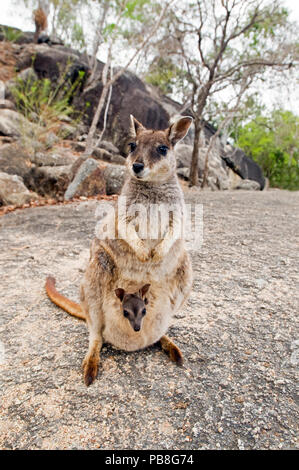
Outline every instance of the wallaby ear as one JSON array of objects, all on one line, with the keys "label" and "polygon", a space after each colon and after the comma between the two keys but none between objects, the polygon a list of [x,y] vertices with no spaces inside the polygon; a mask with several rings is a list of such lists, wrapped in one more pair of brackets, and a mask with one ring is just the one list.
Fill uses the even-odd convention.
[{"label": "wallaby ear", "polygon": [[121,288],[117,288],[116,290],[115,288],[115,293],[116,295],[120,300],[122,303],[125,294],[125,290]]},{"label": "wallaby ear", "polygon": [[143,125],[132,115],[130,115],[130,135],[135,138],[140,130],[144,129]]},{"label": "wallaby ear", "polygon": [[150,284],[145,284],[139,291],[142,298],[145,296],[148,291],[150,287]]},{"label": "wallaby ear", "polygon": [[169,139],[172,145],[174,146],[174,145],[185,137],[193,121],[193,118],[189,116],[184,116],[170,126],[168,130],[169,135]]}]

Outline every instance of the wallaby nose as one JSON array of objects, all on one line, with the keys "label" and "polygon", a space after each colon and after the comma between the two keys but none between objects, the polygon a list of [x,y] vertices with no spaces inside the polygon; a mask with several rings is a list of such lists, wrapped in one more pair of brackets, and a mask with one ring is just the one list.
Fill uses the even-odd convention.
[{"label": "wallaby nose", "polygon": [[137,174],[141,172],[144,168],[144,164],[142,163],[134,163],[133,166],[133,171]]},{"label": "wallaby nose", "polygon": [[140,326],[139,325],[135,325],[134,328],[134,330],[137,331],[135,332],[140,331]]}]

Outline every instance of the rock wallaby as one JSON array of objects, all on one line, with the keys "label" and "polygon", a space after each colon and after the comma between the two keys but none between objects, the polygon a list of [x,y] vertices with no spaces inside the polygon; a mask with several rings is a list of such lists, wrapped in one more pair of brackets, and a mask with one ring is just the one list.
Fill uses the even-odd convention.
[{"label": "rock wallaby", "polygon": [[[131,115],[129,153],[126,160],[127,177],[120,196],[125,200],[125,211],[116,210],[115,214],[107,216],[102,223],[112,217],[115,222],[115,236],[103,239],[99,237],[94,239],[91,246],[90,259],[81,283],[80,298],[80,305],[69,300],[57,292],[54,278],[48,278],[46,282],[46,291],[51,300],[69,313],[86,321],[89,329],[89,347],[83,363],[84,381],[89,386],[97,376],[100,353],[103,343],[107,342],[118,348],[128,351],[136,351],[158,342],[169,355],[172,360],[182,365],[183,358],[180,349],[165,335],[175,312],[182,307],[190,292],[192,285],[192,271],[191,262],[184,245],[184,238],[175,231],[175,224],[184,218],[184,198],[176,173],[176,160],[174,147],[187,133],[192,121],[191,117],[182,117],[164,130],[148,130]],[[139,237],[140,221],[131,207],[143,207],[147,216],[151,215],[152,208],[161,205],[172,208],[168,223],[163,230],[160,226],[158,236]],[[137,318],[140,308],[124,314],[123,302],[127,293],[141,292],[140,298],[143,299],[142,289],[146,289],[146,315]]]},{"label": "rock wallaby", "polygon": [[33,18],[35,23],[35,27],[34,42],[37,43],[40,35],[43,30],[44,32],[47,28],[47,17],[45,11],[41,8],[39,8],[33,11]]},{"label": "rock wallaby", "polygon": [[125,290],[121,288],[117,288],[115,291],[116,296],[120,299],[122,305],[124,318],[127,318],[130,324],[134,331],[140,331],[143,319],[146,314],[146,305],[148,302],[145,296],[151,284],[146,284],[137,292],[132,294],[125,292]]}]

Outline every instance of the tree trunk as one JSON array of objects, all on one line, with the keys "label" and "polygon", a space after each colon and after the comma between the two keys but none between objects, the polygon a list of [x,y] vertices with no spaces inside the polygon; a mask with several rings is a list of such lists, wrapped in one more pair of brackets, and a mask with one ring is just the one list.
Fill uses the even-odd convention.
[{"label": "tree trunk", "polygon": [[200,138],[201,130],[203,129],[204,125],[202,118],[203,111],[206,104],[207,99],[211,87],[211,83],[209,81],[200,92],[198,97],[196,109],[193,113],[195,116],[194,122],[195,130],[194,140],[190,173],[190,185],[192,186],[198,184],[198,156],[200,144]]},{"label": "tree trunk", "polygon": [[201,186],[203,188],[207,186],[208,173],[209,169],[209,156],[211,148],[209,145],[207,152],[206,152],[204,168],[203,175],[203,180]]},{"label": "tree trunk", "polygon": [[194,139],[192,157],[190,171],[190,186],[194,186],[198,185],[198,159],[200,140],[201,125],[198,119],[195,119],[194,122],[195,129],[194,130]]},{"label": "tree trunk", "polygon": [[[111,54],[112,44],[110,44],[107,56],[107,61],[103,68],[102,73],[102,80],[103,88],[101,94],[96,111],[93,117],[92,122],[88,134],[86,142],[86,146],[84,154],[84,158],[88,158],[92,154],[94,146],[94,138],[101,113],[104,107],[106,98],[110,87],[112,84],[112,80],[108,81],[108,71],[111,64]],[[114,81],[116,78],[114,76]]]},{"label": "tree trunk", "polygon": [[86,142],[86,146],[85,150],[84,155],[86,158],[92,154],[94,145],[93,141],[97,126],[102,110],[103,110],[107,94],[109,90],[109,83],[105,83],[107,84],[103,87],[100,99],[95,113],[91,124]]}]

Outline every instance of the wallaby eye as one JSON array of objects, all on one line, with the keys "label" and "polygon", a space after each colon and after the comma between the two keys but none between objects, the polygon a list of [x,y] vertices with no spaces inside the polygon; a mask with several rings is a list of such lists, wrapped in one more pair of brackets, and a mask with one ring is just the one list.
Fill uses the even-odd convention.
[{"label": "wallaby eye", "polygon": [[145,307],[142,311],[142,312],[143,317],[146,313],[146,311]]},{"label": "wallaby eye", "polygon": [[132,142],[131,142],[128,144],[130,148],[130,152],[133,152],[136,148],[137,147],[136,143]]},{"label": "wallaby eye", "polygon": [[129,312],[126,310],[123,311],[124,317],[128,318],[126,317],[129,317]]},{"label": "wallaby eye", "polygon": [[158,147],[157,148],[158,153],[159,153],[164,156],[167,154],[168,147],[164,145],[162,145]]}]

